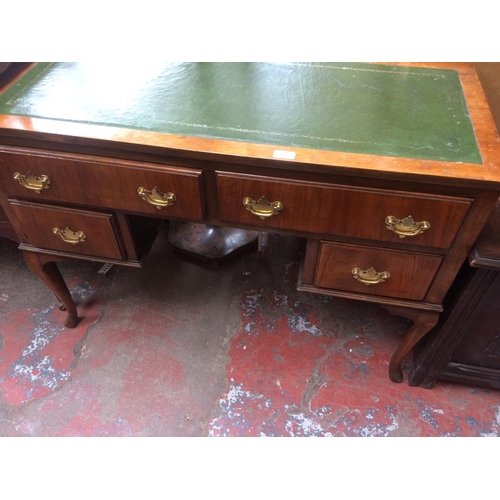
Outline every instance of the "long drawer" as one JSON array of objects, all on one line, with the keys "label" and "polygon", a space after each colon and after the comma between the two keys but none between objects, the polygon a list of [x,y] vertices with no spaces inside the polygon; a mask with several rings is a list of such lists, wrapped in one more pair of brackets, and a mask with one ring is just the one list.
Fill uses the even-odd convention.
[{"label": "long drawer", "polygon": [[193,170],[169,166],[122,162],[88,161],[70,156],[63,158],[41,155],[0,152],[0,183],[2,191],[12,196],[28,197],[37,200],[79,204],[124,210],[134,212],[197,220],[201,220],[203,216],[201,181],[201,170]]},{"label": "long drawer", "polygon": [[[217,172],[219,218],[223,221],[257,225],[263,228],[281,228],[313,233],[337,235],[381,241],[408,242],[412,244],[440,248],[449,247],[471,205],[471,199],[352,187],[321,183],[280,179],[271,180],[258,176]],[[389,229],[387,220],[390,216],[392,221],[398,219],[400,230],[395,224],[396,233]],[[408,228],[409,215],[413,219],[415,229]],[[266,213],[265,201],[271,204]]]},{"label": "long drawer", "polygon": [[100,212],[62,208],[12,200],[10,205],[16,217],[16,223],[23,243],[29,244],[37,248],[73,254],[120,260],[124,258],[119,241],[119,233],[112,214]]},{"label": "long drawer", "polygon": [[423,300],[441,264],[442,257],[433,255],[366,247],[322,241],[320,247],[315,276],[315,286],[319,287],[373,295],[415,300]]}]

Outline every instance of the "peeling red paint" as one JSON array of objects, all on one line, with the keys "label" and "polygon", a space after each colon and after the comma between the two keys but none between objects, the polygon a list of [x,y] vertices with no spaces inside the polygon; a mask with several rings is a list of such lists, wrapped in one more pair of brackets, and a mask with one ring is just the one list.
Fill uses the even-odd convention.
[{"label": "peeling red paint", "polygon": [[4,338],[3,349],[0,353],[0,387],[5,401],[17,406],[43,396],[59,388],[71,376],[71,365],[75,358],[74,348],[84,336],[88,328],[100,318],[99,307],[99,300],[90,284],[72,282],[74,295],[80,292],[80,299],[93,298],[92,305],[87,305],[84,301],[81,305],[83,319],[75,329],[68,329],[61,325],[66,313],[61,311],[54,305],[43,311],[33,310],[19,310],[5,314],[0,321],[0,330]]},{"label": "peeling red paint", "polygon": [[[489,404],[489,408],[470,407],[471,414],[488,416],[486,421],[460,416],[447,395],[447,384],[441,384],[430,391],[389,382],[387,374],[390,357],[398,342],[400,335],[385,335],[380,332],[395,330],[389,326],[395,319],[379,310],[374,311],[377,327],[371,328],[369,315],[365,320],[365,325],[354,334],[338,331],[332,319],[324,315],[325,310],[294,300],[279,291],[266,292],[262,289],[249,289],[242,299],[243,330],[232,340],[229,352],[232,360],[226,368],[229,386],[229,390],[220,400],[221,415],[210,422],[209,433],[213,436],[366,436],[411,435],[439,436],[500,435],[500,405]],[[466,386],[454,388],[453,394],[462,393],[465,402],[474,398],[474,390]],[[383,323],[388,323],[386,331]]]},{"label": "peeling red paint", "polygon": [[[221,265],[215,272],[165,256],[165,249],[155,253],[157,261],[139,271],[121,268],[98,283],[75,280],[68,281],[83,321],[73,330],[61,327],[65,312],[59,311],[56,304],[46,310],[12,310],[12,297],[0,295],[0,307],[7,305],[9,311],[0,318],[0,413],[4,421],[0,431],[7,436],[474,436],[500,436],[500,399],[496,391],[440,382],[432,391],[390,382],[387,374],[390,357],[409,325],[377,306],[296,292],[299,253],[294,239],[265,235],[263,254]],[[407,359],[404,374],[412,364]]]},{"label": "peeling red paint", "polygon": [[[110,307],[107,315],[118,315],[112,320],[116,327],[102,336],[92,331],[92,342],[85,346],[75,372],[76,378],[59,391],[57,399],[47,399],[40,402],[30,418],[26,417],[14,428],[13,434],[37,435],[41,429],[51,429],[50,436],[89,436],[112,435],[117,436],[164,435],[164,427],[167,423],[172,429],[187,428],[192,432],[204,411],[197,401],[192,389],[187,382],[184,362],[176,358],[175,354],[189,358],[181,345],[169,338],[173,323],[162,315],[141,309],[132,308],[128,311]],[[53,425],[55,415],[58,421]]]}]

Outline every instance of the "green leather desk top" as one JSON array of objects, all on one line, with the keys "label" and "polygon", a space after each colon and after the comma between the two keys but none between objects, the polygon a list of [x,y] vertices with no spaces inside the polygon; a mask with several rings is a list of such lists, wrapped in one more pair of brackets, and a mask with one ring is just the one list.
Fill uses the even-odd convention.
[{"label": "green leather desk top", "polygon": [[0,114],[23,116],[227,140],[354,153],[481,164],[482,161],[458,75],[452,70],[352,63],[136,63],[129,65],[106,63],[38,63],[0,96]]}]

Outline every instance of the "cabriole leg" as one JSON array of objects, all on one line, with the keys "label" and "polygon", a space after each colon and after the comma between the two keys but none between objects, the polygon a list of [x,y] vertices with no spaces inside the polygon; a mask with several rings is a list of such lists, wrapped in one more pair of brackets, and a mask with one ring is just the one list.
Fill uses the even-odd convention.
[{"label": "cabriole leg", "polygon": [[79,321],[77,309],[65,282],[55,262],[53,257],[46,255],[38,254],[33,252],[23,251],[23,256],[27,265],[52,291],[65,308],[67,312],[67,316],[64,325],[69,328],[73,328],[77,325]]},{"label": "cabriole leg", "polygon": [[389,364],[389,377],[391,381],[399,383],[403,380],[401,365],[404,359],[422,338],[437,324],[439,317],[439,312],[431,311],[427,311],[413,310],[394,307],[387,307],[387,310],[393,314],[405,317],[414,322],[404,339],[394,353]]}]

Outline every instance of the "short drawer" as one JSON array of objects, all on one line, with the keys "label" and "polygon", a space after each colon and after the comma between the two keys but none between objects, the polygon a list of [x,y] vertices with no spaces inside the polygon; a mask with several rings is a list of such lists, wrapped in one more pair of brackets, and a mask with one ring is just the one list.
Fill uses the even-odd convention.
[{"label": "short drawer", "polygon": [[22,243],[26,243],[38,248],[74,254],[119,260],[124,258],[119,241],[119,234],[112,214],[90,211],[61,208],[11,200],[10,205],[15,215],[17,230],[21,237]]},{"label": "short drawer", "polygon": [[162,216],[198,220],[203,219],[203,210],[201,188],[201,170],[196,170],[151,164],[100,160],[89,161],[69,155],[62,157],[53,157],[40,154],[28,154],[0,152],[0,184],[2,191],[11,196],[17,196],[38,200],[87,205]]},{"label": "short drawer", "polygon": [[432,255],[358,246],[321,241],[315,276],[315,287],[326,288],[366,294],[413,300],[423,300],[441,264],[442,257]]},{"label": "short drawer", "polygon": [[[471,199],[352,187],[321,183],[278,179],[271,180],[258,176],[217,172],[219,218],[224,221],[250,224],[264,228],[282,228],[312,233],[337,235],[372,240],[396,242],[440,248],[449,247],[471,205]],[[265,197],[269,203],[279,202],[275,215],[264,214],[262,218],[258,215],[259,208],[253,213],[246,208],[243,201],[248,199],[258,202],[261,197]],[[403,237],[387,228],[386,218],[391,217],[402,222],[411,215],[417,228],[403,233]]]}]

